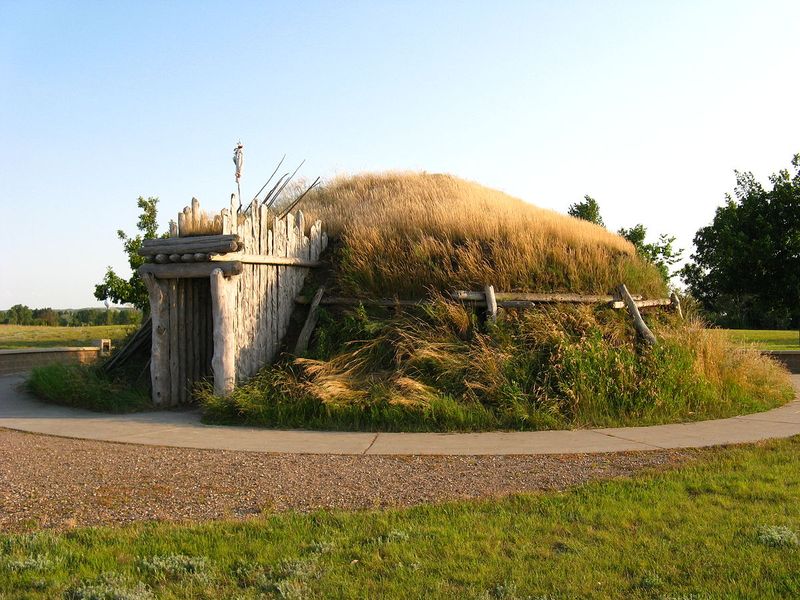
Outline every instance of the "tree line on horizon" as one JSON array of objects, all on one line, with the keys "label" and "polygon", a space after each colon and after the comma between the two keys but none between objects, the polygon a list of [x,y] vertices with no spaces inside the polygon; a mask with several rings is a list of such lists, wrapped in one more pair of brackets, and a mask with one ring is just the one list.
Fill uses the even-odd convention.
[{"label": "tree line on horizon", "polygon": [[142,320],[142,312],[135,308],[91,308],[73,309],[31,308],[22,304],[17,304],[6,310],[0,312],[0,324],[28,326],[73,326],[77,327],[95,325],[139,325]]}]

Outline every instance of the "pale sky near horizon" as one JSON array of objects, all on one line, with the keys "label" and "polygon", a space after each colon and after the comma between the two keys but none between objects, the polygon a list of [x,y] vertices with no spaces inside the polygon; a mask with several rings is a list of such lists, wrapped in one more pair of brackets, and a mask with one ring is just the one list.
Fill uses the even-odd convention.
[{"label": "pale sky near horizon", "polygon": [[734,184],[734,169],[750,170],[763,182],[800,152],[800,78],[800,1],[555,2],[42,2],[0,0],[0,271],[0,310],[19,302],[34,307],[102,306],[91,293],[108,266],[129,272],[116,229],[135,230],[137,196],[159,196],[161,229],[195,195],[206,209],[221,209],[235,187],[231,154],[238,138],[246,144],[242,196],[254,195],[283,153],[292,166],[305,158],[302,174],[310,179],[360,171],[415,170],[453,173],[561,212],[588,193],[597,199],[609,229],[644,223],[653,237],[662,232],[677,235],[688,255],[695,230],[707,224]]}]

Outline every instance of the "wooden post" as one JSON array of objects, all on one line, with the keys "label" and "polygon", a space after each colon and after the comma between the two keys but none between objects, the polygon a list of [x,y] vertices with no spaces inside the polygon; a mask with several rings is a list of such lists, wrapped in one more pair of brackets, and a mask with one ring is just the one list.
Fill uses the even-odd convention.
[{"label": "wooden post", "polygon": [[213,328],[213,348],[212,368],[214,379],[214,393],[220,395],[226,395],[233,391],[235,384],[235,345],[233,321],[233,311],[237,309],[232,304],[232,292],[235,288],[235,283],[225,279],[221,269],[214,269],[210,276]]},{"label": "wooden post", "polygon": [[202,219],[201,212],[198,199],[193,197],[191,201],[191,225],[193,233],[197,233],[201,224]]},{"label": "wooden post", "polygon": [[180,329],[179,325],[178,298],[178,279],[169,279],[167,283],[169,292],[168,299],[170,320],[169,335],[169,374],[171,390],[170,391],[170,405],[174,405],[178,403],[180,399],[180,390],[179,361],[180,357],[179,348],[179,333]]},{"label": "wooden post", "polygon": [[148,290],[151,310],[152,332],[150,373],[151,371],[152,396],[153,403],[157,406],[169,405],[171,400],[170,389],[170,372],[169,333],[170,327],[167,282],[157,280],[152,274],[144,273],[142,278]]},{"label": "wooden post", "polygon": [[325,290],[325,285],[319,287],[312,300],[306,320],[297,340],[294,351],[295,355],[301,355],[307,351],[310,338],[318,319],[318,311],[319,305]]},{"label": "wooden post", "polygon": [[636,303],[629,293],[624,283],[617,288],[621,298],[625,304],[629,313],[633,320],[635,329],[648,345],[655,345],[657,341],[656,337],[648,327],[641,316]]},{"label": "wooden post", "polygon": [[683,319],[683,315],[680,300],[677,294],[673,291],[670,295],[670,299],[672,307],[673,307],[681,319]]},{"label": "wooden post", "polygon": [[497,302],[493,285],[485,285],[485,296],[487,308],[486,315],[487,322],[494,324],[496,322],[497,314]]}]

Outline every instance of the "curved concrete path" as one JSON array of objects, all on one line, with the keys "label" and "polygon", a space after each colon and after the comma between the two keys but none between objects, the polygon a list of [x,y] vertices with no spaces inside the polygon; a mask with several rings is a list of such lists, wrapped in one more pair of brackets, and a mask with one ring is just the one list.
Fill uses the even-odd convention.
[{"label": "curved concrete path", "polygon": [[[448,433],[400,433],[322,432],[291,430],[273,430],[232,426],[213,426],[201,424],[199,411],[166,411],[119,415],[111,415],[50,405],[38,401],[20,389],[25,376],[0,376],[0,428],[73,438],[163,446],[277,453],[404,455],[484,455],[596,453],[701,447],[754,442],[774,438],[784,438],[800,434],[800,399],[766,412],[718,420],[642,427],[526,432]],[[792,375],[795,388],[800,391],[800,375]]]}]

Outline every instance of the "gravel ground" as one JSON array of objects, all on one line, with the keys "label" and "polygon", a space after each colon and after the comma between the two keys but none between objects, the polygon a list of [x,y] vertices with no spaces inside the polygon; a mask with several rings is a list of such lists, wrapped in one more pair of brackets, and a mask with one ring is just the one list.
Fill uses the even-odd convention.
[{"label": "gravel ground", "polygon": [[449,500],[500,496],[516,492],[563,489],[591,480],[628,476],[647,468],[669,468],[691,459],[698,451],[660,451],[589,455],[526,456],[356,456],[273,454],[144,446],[60,438],[0,429],[0,531],[15,531],[37,527],[60,528],[154,520],[179,522],[226,518],[240,518],[267,512],[293,509],[302,511],[320,508],[357,509],[403,506]]}]

